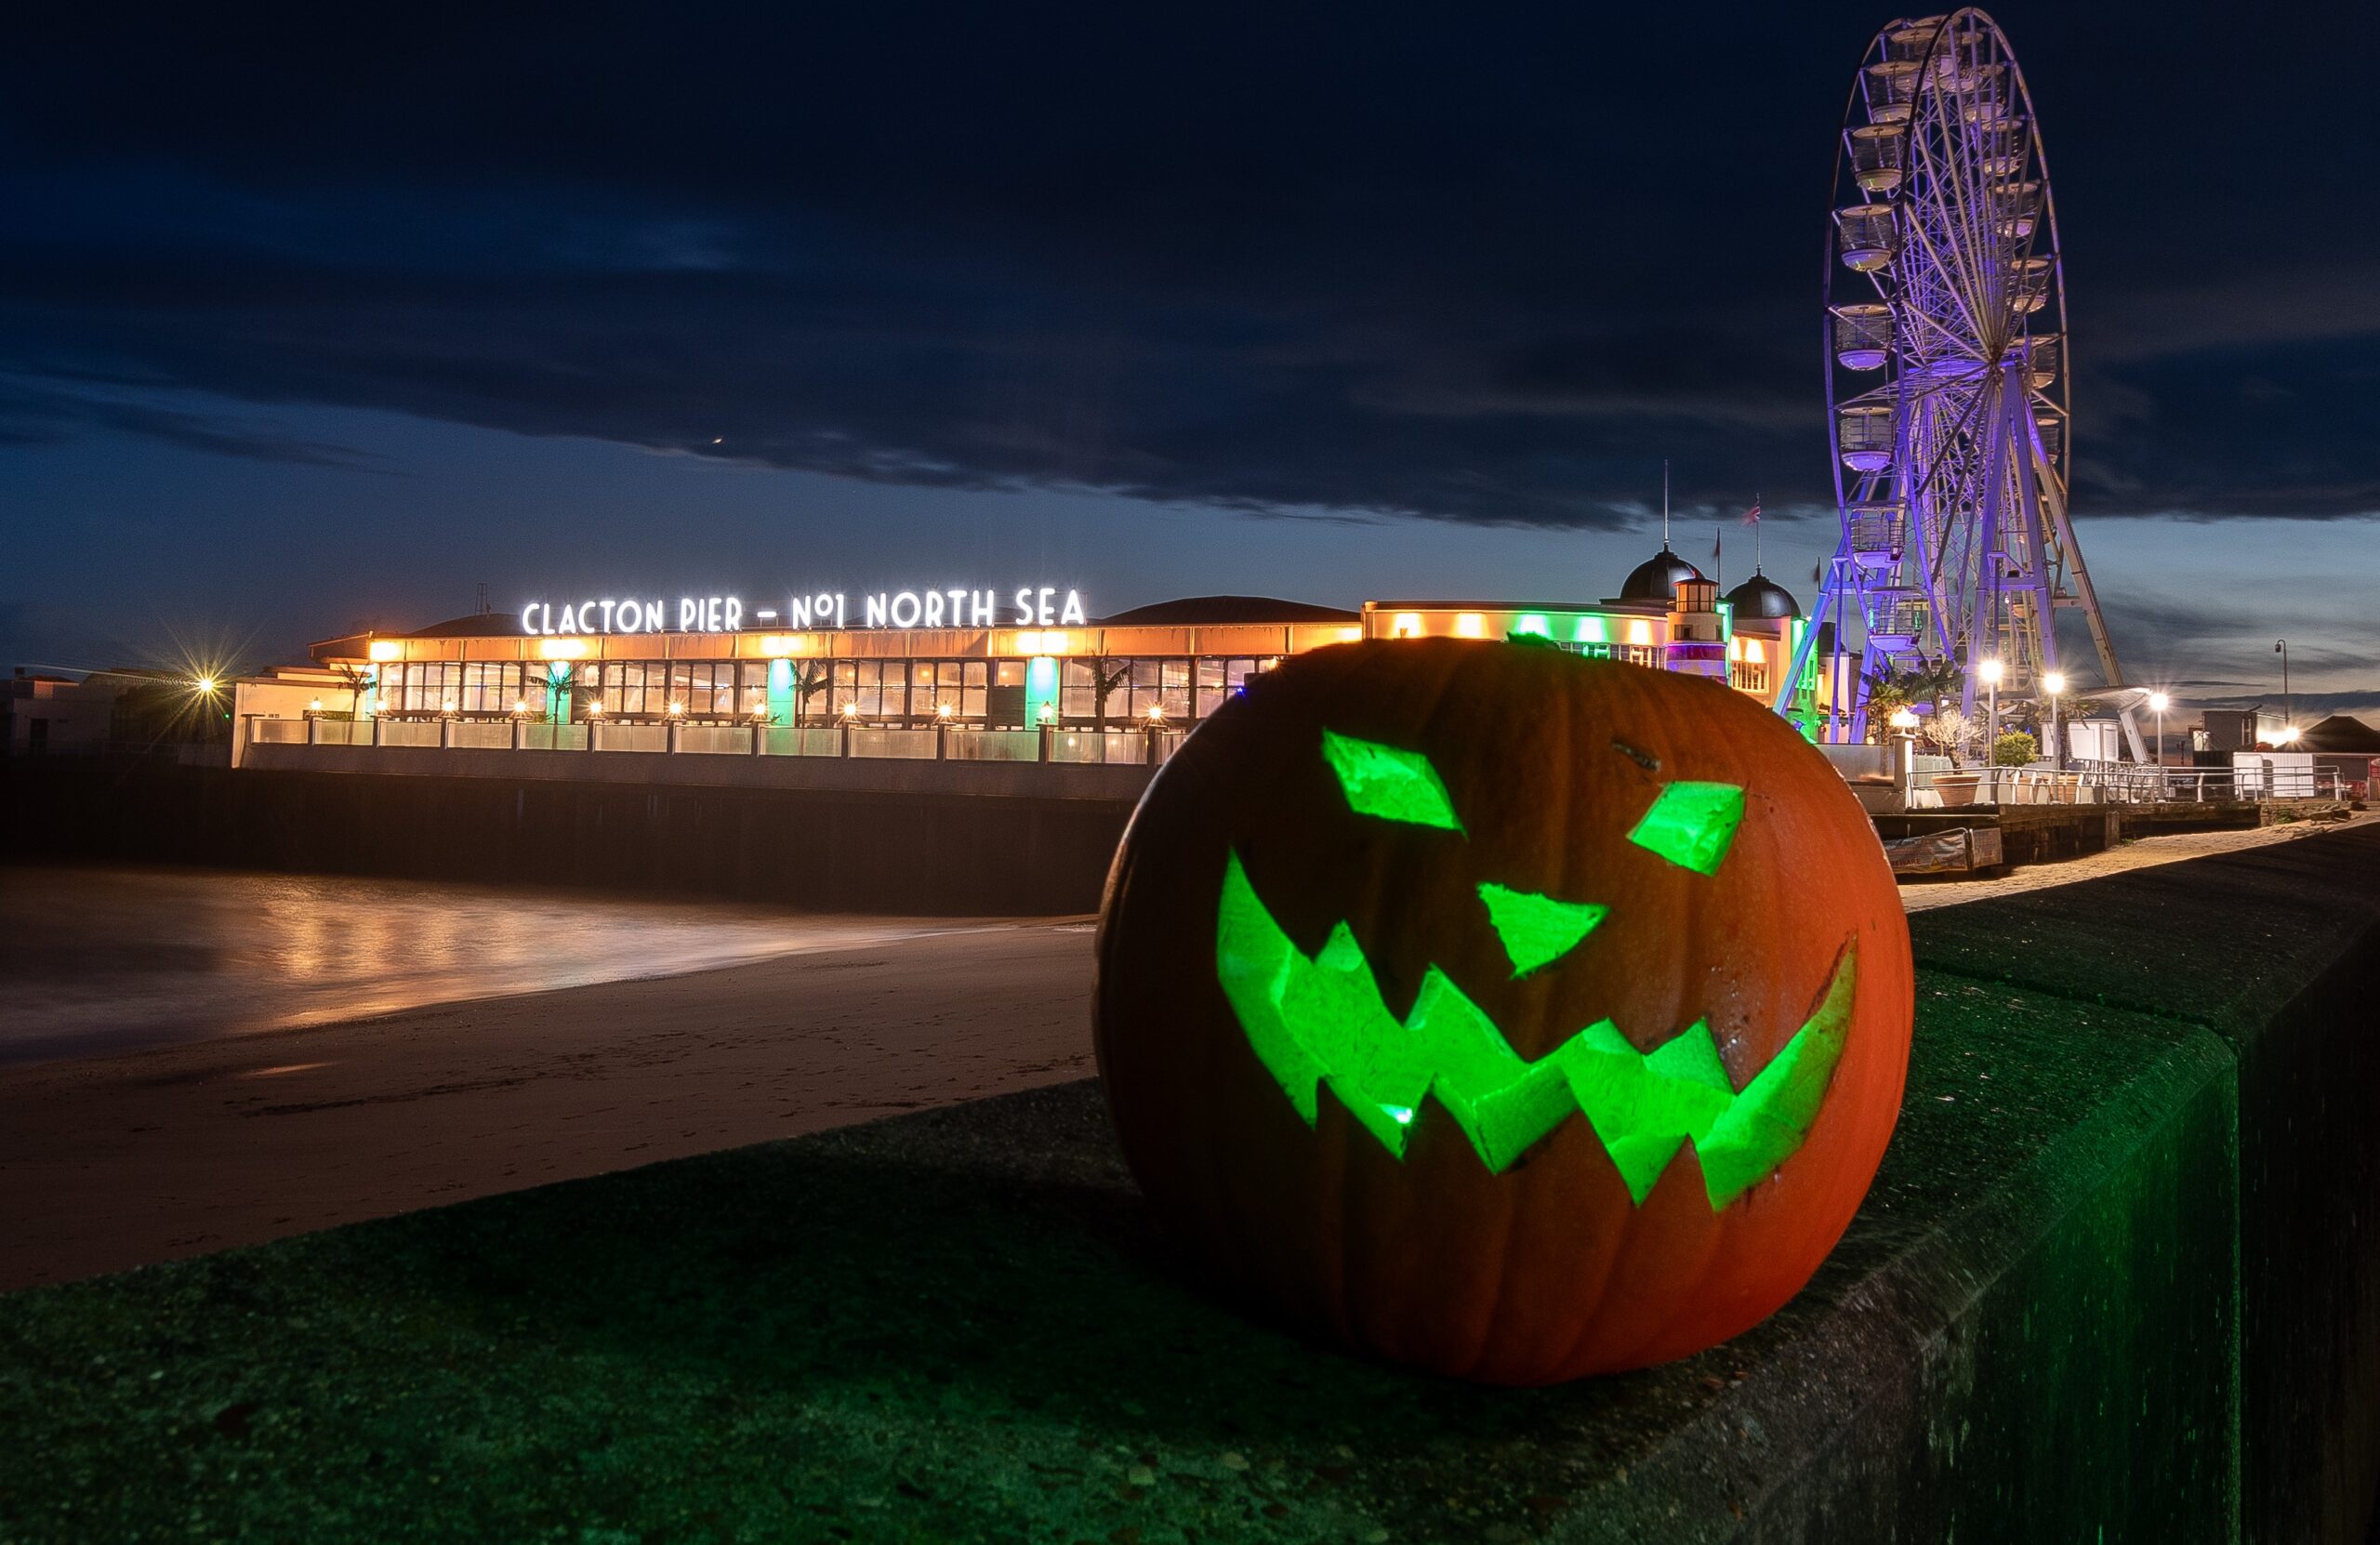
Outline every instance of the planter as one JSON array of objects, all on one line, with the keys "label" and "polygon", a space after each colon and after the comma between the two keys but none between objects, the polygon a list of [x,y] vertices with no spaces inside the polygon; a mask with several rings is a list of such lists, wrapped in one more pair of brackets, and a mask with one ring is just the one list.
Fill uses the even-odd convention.
[{"label": "planter", "polygon": [[1967,806],[1977,802],[1982,777],[1980,773],[1947,773],[1935,775],[1931,786],[1939,797],[1940,803],[1944,808]]}]

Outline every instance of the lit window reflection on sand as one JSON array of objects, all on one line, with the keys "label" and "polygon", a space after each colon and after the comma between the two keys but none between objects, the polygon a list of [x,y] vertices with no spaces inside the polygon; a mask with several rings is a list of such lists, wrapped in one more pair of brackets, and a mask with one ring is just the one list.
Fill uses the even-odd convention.
[{"label": "lit window reflection on sand", "polygon": [[697,971],[795,953],[858,947],[993,924],[806,915],[701,903],[361,878],[82,866],[0,868],[0,976],[10,1000],[0,1019],[0,1062],[111,1052],[207,1037],[326,1023],[448,1002]]}]

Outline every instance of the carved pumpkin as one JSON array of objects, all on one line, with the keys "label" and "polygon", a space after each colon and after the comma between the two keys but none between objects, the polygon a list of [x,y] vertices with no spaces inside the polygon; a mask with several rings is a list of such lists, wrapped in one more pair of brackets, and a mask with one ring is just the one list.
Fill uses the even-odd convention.
[{"label": "carved pumpkin", "polygon": [[1820,755],[1758,703],[1711,681],[1514,644],[1435,639],[1345,644],[1293,659],[1202,727],[1153,782],[1118,852],[1102,915],[1095,1012],[1098,1062],[1127,1158],[1159,1220],[1229,1293],[1380,1357],[1485,1381],[1532,1384],[1654,1364],[1703,1349],[1759,1323],[1805,1284],[1847,1225],[1872,1177],[1898,1114],[1914,993],[1906,922],[1888,865],[1854,796]]}]

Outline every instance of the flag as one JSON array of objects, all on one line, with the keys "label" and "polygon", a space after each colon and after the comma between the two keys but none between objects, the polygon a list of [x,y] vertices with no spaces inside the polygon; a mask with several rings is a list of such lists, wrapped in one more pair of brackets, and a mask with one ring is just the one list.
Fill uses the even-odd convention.
[{"label": "flag", "polygon": [[1754,502],[1742,519],[1740,523],[1755,526],[1760,524],[1762,518],[1761,507],[1757,495]]},{"label": "flag", "polygon": [[1718,526],[1712,526],[1711,531],[1711,561],[1716,563],[1719,560],[1719,530]]}]

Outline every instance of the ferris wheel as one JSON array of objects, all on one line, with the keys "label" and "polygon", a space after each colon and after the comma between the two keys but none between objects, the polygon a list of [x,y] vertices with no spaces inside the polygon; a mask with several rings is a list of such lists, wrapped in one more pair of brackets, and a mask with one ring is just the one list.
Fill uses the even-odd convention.
[{"label": "ferris wheel", "polygon": [[[1973,716],[1982,678],[1998,671],[1997,705],[2033,699],[2062,671],[2055,614],[2069,607],[2083,611],[2108,688],[2124,681],[2069,518],[2070,423],[2063,272],[2048,174],[2030,92],[2003,33],[1984,11],[1970,9],[1889,23],[1872,38],[1848,95],[1825,244],[1825,366],[1842,534],[1788,682],[1798,682],[1813,649],[1822,653],[1834,706],[1822,739],[1865,739],[1870,679],[1884,670],[1950,662],[1962,680],[1960,708]],[[2127,703],[2124,719],[2136,758],[2141,751]]]}]

